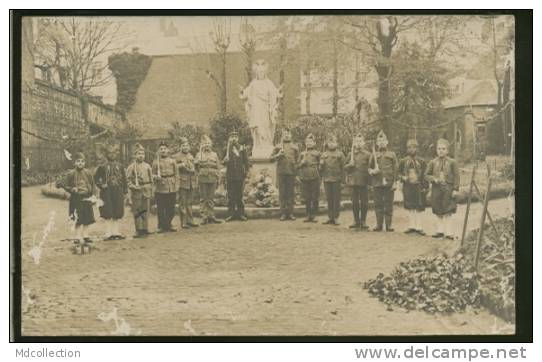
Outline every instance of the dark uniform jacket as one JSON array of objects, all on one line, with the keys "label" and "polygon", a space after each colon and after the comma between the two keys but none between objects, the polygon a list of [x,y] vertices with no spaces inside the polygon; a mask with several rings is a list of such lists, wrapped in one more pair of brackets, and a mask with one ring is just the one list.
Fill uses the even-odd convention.
[{"label": "dark uniform jacket", "polygon": [[[67,192],[71,194],[79,195],[85,197],[91,196],[94,192],[95,185],[92,173],[87,169],[78,170],[74,169],[69,172],[64,178],[56,182],[56,186],[62,188]],[[76,192],[74,192],[73,188],[77,188]]]},{"label": "dark uniform jacket", "polygon": [[362,150],[354,150],[354,165],[351,164],[351,154],[348,155],[347,160],[347,164],[345,167],[348,173],[347,178],[347,184],[351,186],[365,186],[369,184],[369,176],[368,171],[371,154],[365,150],[361,149]]},{"label": "dark uniform jacket", "polygon": [[337,149],[333,151],[327,151],[322,154],[321,159],[321,174],[324,182],[342,182],[344,177],[344,173],[345,157],[343,153]]},{"label": "dark uniform jacket", "polygon": [[104,164],[97,167],[94,177],[95,183],[100,189],[104,189],[110,187],[120,187],[125,194],[128,191],[127,186],[127,182],[124,168],[121,164],[115,161],[111,162],[108,161]]},{"label": "dark uniform jacket", "polygon": [[[398,162],[395,153],[391,151],[386,150],[384,151],[377,151],[375,152],[379,170],[380,172],[376,174],[371,176],[371,182],[372,186],[376,187],[381,186],[393,186],[393,185],[397,179],[398,171]],[[371,155],[370,168],[375,168],[375,162],[374,155]]]},{"label": "dark uniform jacket", "polygon": [[250,166],[248,157],[246,149],[243,145],[239,145],[235,148],[232,144],[230,148],[227,162],[225,162],[226,168],[226,178],[229,180],[244,180],[248,172]]},{"label": "dark uniform jacket", "polygon": [[297,146],[291,142],[287,142],[283,144],[284,149],[284,153],[279,156],[278,153],[282,148],[279,146],[275,147],[270,157],[273,161],[277,160],[277,175],[296,175],[296,167],[298,162],[299,154],[299,150]]},{"label": "dark uniform jacket", "polygon": [[179,152],[174,157],[177,164],[179,176],[179,189],[184,189],[189,190],[194,188],[195,182],[195,169],[194,158],[190,152],[187,153]]},{"label": "dark uniform jacket", "polygon": [[156,180],[155,185],[157,193],[170,193],[177,192],[178,188],[177,186],[178,180],[178,172],[175,160],[169,156],[165,158],[159,158],[153,161],[152,170],[153,176],[160,176],[160,178]]},{"label": "dark uniform jacket", "polygon": [[422,159],[417,156],[413,157],[412,156],[408,156],[400,160],[399,165],[399,175],[407,178],[402,182],[410,184],[420,184],[423,189],[427,187],[425,178],[426,162]]},{"label": "dark uniform jacket", "polygon": [[199,172],[198,177],[198,181],[201,183],[217,183],[219,179],[219,168],[220,162],[216,153],[212,151],[206,152],[202,151],[197,154],[196,159],[196,167]]},{"label": "dark uniform jacket", "polygon": [[459,190],[460,182],[460,177],[459,168],[455,160],[446,156],[442,158],[438,157],[432,160],[428,163],[427,168],[425,173],[425,177],[429,182],[440,183],[442,179],[448,184],[453,186],[453,189],[457,191]]},{"label": "dark uniform jacket", "polygon": [[298,172],[299,176],[302,181],[306,181],[318,179],[320,176],[319,171],[320,159],[321,155],[319,151],[315,149],[311,149],[302,152],[300,158],[298,166]]}]

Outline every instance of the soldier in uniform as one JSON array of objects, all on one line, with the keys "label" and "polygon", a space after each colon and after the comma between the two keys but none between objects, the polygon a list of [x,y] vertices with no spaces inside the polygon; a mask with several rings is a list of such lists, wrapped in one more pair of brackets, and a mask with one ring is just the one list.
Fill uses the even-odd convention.
[{"label": "soldier in uniform", "polygon": [[284,129],[282,132],[282,140],[280,145],[275,146],[270,157],[272,161],[277,161],[277,170],[279,193],[279,197],[281,213],[280,219],[281,221],[290,220],[295,220],[293,214],[293,210],[295,198],[295,186],[296,168],[299,157],[299,150],[297,146],[292,143],[292,137],[289,129]]},{"label": "soldier in uniform", "polygon": [[366,219],[368,208],[368,193],[369,177],[368,170],[371,154],[367,151],[363,149],[364,145],[364,140],[361,134],[354,137],[352,145],[352,150],[347,158],[348,162],[345,168],[348,173],[347,176],[347,183],[351,188],[351,193],[354,222],[349,228],[356,229],[367,230]]},{"label": "soldier in uniform", "polygon": [[337,149],[337,140],[335,135],[330,135],[326,143],[327,145],[327,150],[322,154],[320,163],[321,167],[321,173],[324,185],[328,206],[328,220],[322,224],[339,225],[338,220],[340,212],[341,190],[341,184],[344,178],[345,155],[341,151]]},{"label": "soldier in uniform", "polygon": [[119,220],[123,218],[124,214],[124,198],[128,191],[125,170],[120,163],[116,161],[117,155],[117,149],[112,144],[106,148],[106,162],[97,167],[94,177],[95,182],[100,190],[100,197],[104,204],[99,208],[101,217],[106,220],[106,240],[120,240],[126,238],[119,232]]},{"label": "soldier in uniform", "polygon": [[70,194],[68,210],[70,219],[75,223],[76,239],[87,243],[91,241],[88,232],[88,227],[95,222],[94,214],[92,204],[89,198],[94,194],[95,184],[92,174],[89,170],[85,168],[85,156],[81,153],[75,153],[73,158],[75,166],[65,177],[56,183],[56,187],[62,188]]},{"label": "soldier in uniform", "polygon": [[458,166],[456,161],[448,156],[449,144],[447,140],[440,138],[437,142],[437,153],[438,157],[432,160],[428,163],[425,175],[426,180],[432,183],[431,198],[432,211],[437,217],[437,231],[432,237],[439,238],[445,237],[454,240],[454,234],[451,222],[452,216],[456,211],[456,203],[454,197],[459,190],[460,180],[460,175]]},{"label": "soldier in uniform", "polygon": [[386,231],[395,231],[392,227],[393,203],[398,171],[398,162],[394,152],[387,150],[388,141],[386,136],[382,130],[377,134],[376,143],[376,150],[374,149],[370,160],[369,171],[374,192],[375,213],[377,221],[377,226],[372,230],[377,231],[382,231],[385,220]]},{"label": "soldier in uniform", "polygon": [[156,208],[157,212],[159,233],[177,231],[171,225],[175,212],[175,208],[176,196],[178,188],[177,184],[178,180],[178,171],[176,163],[174,159],[170,157],[168,145],[164,142],[160,142],[158,154],[152,165],[152,171],[155,187]]},{"label": "soldier in uniform", "polygon": [[131,207],[134,218],[136,233],[135,238],[144,237],[150,234],[148,230],[148,214],[150,210],[150,206],[152,195],[152,170],[150,165],[144,161],[145,157],[145,150],[141,145],[137,144],[134,149],[133,155],[135,159],[133,163],[129,165],[126,172],[128,187],[130,189]]},{"label": "soldier in uniform", "polygon": [[320,190],[320,176],[319,172],[320,156],[320,152],[315,147],[316,145],[314,137],[311,132],[306,138],[305,142],[306,150],[301,153],[300,160],[298,166],[298,172],[302,185],[302,192],[306,207],[307,218],[303,222],[316,222],[315,216],[317,215]]},{"label": "soldier in uniform", "polygon": [[183,229],[200,226],[194,222],[193,217],[192,207],[194,188],[196,180],[194,158],[190,152],[190,145],[187,138],[183,137],[180,140],[180,152],[175,155],[179,176],[179,188],[178,193],[180,222]]},{"label": "soldier in uniform", "polygon": [[245,213],[243,198],[244,192],[244,185],[250,166],[247,151],[244,145],[239,144],[239,135],[237,131],[233,131],[230,133],[226,155],[223,161],[226,166],[226,177],[228,205],[228,216],[225,221],[229,222],[236,219],[243,221],[247,220]]},{"label": "soldier in uniform", "polygon": [[214,200],[216,189],[219,179],[219,168],[220,162],[216,153],[212,151],[212,140],[206,135],[204,135],[201,141],[200,150],[196,157],[196,168],[199,173],[198,177],[200,198],[200,212],[202,216],[202,220],[201,224],[214,223],[221,223],[222,221],[216,218],[214,214]]},{"label": "soldier in uniform", "polygon": [[403,184],[403,204],[409,215],[409,227],[405,232],[406,234],[417,233],[421,235],[426,235],[421,225],[420,214],[425,210],[426,194],[427,185],[425,179],[426,162],[417,155],[418,142],[415,139],[407,140],[407,150],[408,156],[399,161],[399,171],[400,179]]}]

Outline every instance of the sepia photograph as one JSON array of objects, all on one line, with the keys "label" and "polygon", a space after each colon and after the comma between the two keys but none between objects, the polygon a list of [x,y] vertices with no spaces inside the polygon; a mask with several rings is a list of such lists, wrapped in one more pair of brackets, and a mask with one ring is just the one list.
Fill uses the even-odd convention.
[{"label": "sepia photograph", "polygon": [[20,15],[20,58],[12,61],[20,70],[20,121],[14,126],[20,134],[19,174],[20,218],[12,246],[12,333],[18,337],[271,336],[499,336],[517,334],[516,175],[516,17],[504,12],[446,14],[382,12],[262,14],[144,15],[115,16],[94,11],[89,14]]}]

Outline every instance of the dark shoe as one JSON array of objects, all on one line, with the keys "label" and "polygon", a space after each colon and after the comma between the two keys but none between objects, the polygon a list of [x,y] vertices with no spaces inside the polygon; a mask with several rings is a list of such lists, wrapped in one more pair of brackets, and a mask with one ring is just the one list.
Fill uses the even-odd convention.
[{"label": "dark shoe", "polygon": [[403,232],[406,234],[410,234],[418,232],[416,231],[418,230],[411,228],[409,228]]},{"label": "dark shoe", "polygon": [[443,238],[445,236],[444,233],[436,233],[431,236],[434,238]]},{"label": "dark shoe", "polygon": [[204,225],[208,224],[209,220],[205,218],[204,219],[203,218],[200,224],[200,225]]},{"label": "dark shoe", "polygon": [[394,229],[392,228],[386,228],[386,231],[389,232],[394,232]]},{"label": "dark shoe", "polygon": [[361,230],[369,230],[369,226],[365,225],[366,224],[362,224],[360,227]]},{"label": "dark shoe", "polygon": [[331,223],[335,226],[339,226],[340,224],[337,220],[333,220],[333,223]]},{"label": "dark shoe", "polygon": [[378,226],[372,229],[374,230],[372,231],[379,232],[383,231],[383,228],[380,226],[379,228]]},{"label": "dark shoe", "polygon": [[122,235],[112,235],[110,240],[122,240],[126,239],[126,237]]},{"label": "dark shoe", "polygon": [[310,222],[315,223],[319,222],[314,218],[316,217],[312,217],[308,220],[310,220]]},{"label": "dark shoe", "polygon": [[281,215],[279,220],[282,221],[286,221],[287,219],[285,215]]},{"label": "dark shoe", "polygon": [[450,235],[446,235],[445,238],[451,240],[455,240],[455,237]]},{"label": "dark shoe", "polygon": [[422,230],[416,230],[416,233],[422,236],[424,236],[427,234]]},{"label": "dark shoe", "polygon": [[176,229],[172,227],[171,227],[166,231],[171,232],[175,232],[178,230]]},{"label": "dark shoe", "polygon": [[356,229],[361,227],[362,226],[358,223],[353,223],[355,224],[349,225],[350,230],[351,229]]},{"label": "dark shoe", "polygon": [[248,219],[245,215],[241,215],[240,217],[240,221],[244,221],[242,222],[247,221],[248,221]]},{"label": "dark shoe", "polygon": [[94,241],[90,238],[88,237],[84,237],[86,238],[83,238],[84,243],[91,243]]},{"label": "dark shoe", "polygon": [[322,224],[329,225],[334,223],[334,221],[330,219],[328,219],[328,220],[322,223]]},{"label": "dark shoe", "polygon": [[226,222],[230,222],[234,220],[234,217],[232,216],[228,216],[224,221]]}]

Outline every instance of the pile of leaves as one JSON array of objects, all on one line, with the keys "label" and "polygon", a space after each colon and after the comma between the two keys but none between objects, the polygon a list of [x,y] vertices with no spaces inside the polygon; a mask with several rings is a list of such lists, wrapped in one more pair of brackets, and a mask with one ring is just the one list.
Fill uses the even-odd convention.
[{"label": "pile of leaves", "polygon": [[[515,321],[515,224],[513,218],[501,218],[494,221],[494,224],[497,230],[497,235],[490,225],[486,225],[484,232],[484,241],[482,245],[479,275],[480,280],[482,304],[495,313],[507,320]],[[478,230],[475,230],[467,236],[462,252],[468,255],[475,255],[476,242],[478,235]]]},{"label": "pile of leaves", "polygon": [[480,299],[478,276],[471,264],[462,253],[458,253],[452,257],[441,255],[431,258],[421,258],[401,263],[388,277],[381,273],[374,279],[370,280],[364,284],[364,288],[372,295],[376,297],[382,302],[388,305],[388,310],[392,310],[392,305],[396,305],[409,310],[421,310],[431,313],[448,313],[466,310],[466,306],[478,307]]},{"label": "pile of leaves", "polygon": [[258,207],[272,207],[278,205],[278,189],[274,186],[272,178],[268,174],[268,173],[265,169],[256,174],[256,175],[251,182],[247,200],[248,203],[253,204]]}]

